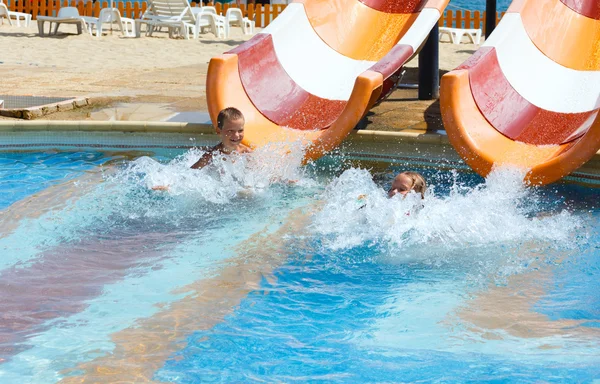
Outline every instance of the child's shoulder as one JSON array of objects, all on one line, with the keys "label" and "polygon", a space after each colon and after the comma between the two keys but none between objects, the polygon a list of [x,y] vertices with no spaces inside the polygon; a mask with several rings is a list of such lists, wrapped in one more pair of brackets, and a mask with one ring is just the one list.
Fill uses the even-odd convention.
[{"label": "child's shoulder", "polygon": [[243,144],[240,144],[238,148],[238,152],[241,153],[249,153],[253,152],[252,148]]}]

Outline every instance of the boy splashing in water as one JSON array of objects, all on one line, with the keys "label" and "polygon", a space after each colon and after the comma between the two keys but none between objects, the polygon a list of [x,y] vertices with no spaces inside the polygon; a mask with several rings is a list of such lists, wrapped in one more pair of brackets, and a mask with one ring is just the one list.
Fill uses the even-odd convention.
[{"label": "boy splashing in water", "polygon": [[[241,111],[233,107],[229,107],[220,111],[217,120],[217,133],[221,140],[221,142],[208,150],[198,161],[191,166],[192,169],[200,169],[210,164],[216,154],[248,153],[253,151],[242,143],[244,135],[244,128],[245,120]],[[168,185],[153,186],[151,190],[164,191],[170,190]]]},{"label": "boy splashing in water", "polygon": [[233,107],[229,107],[220,111],[217,120],[217,134],[221,137],[221,142],[207,151],[198,161],[191,166],[192,170],[202,168],[211,163],[215,154],[248,153],[252,151],[249,147],[245,146],[242,142],[244,135],[244,128],[245,120],[241,111]]}]

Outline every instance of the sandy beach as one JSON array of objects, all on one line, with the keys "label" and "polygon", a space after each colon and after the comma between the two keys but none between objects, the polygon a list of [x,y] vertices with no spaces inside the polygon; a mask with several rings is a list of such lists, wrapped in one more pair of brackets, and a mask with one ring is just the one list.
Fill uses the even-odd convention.
[{"label": "sandy beach", "polygon": [[[4,49],[0,64],[3,75],[0,95],[25,95],[67,97],[76,96],[94,97],[97,101],[92,108],[53,114],[44,118],[51,119],[78,119],[161,120],[175,111],[206,111],[205,84],[208,63],[211,58],[229,50],[252,37],[241,33],[241,29],[234,28],[230,39],[218,39],[211,33],[202,34],[199,40],[169,39],[167,33],[156,33],[153,37],[125,38],[117,31],[98,38],[85,34],[77,35],[75,25],[62,25],[57,36],[39,37],[35,20],[29,28],[0,25],[0,45],[10,49]],[[445,43],[440,45],[440,72],[448,71],[459,65],[478,48],[470,44],[454,45]],[[391,97],[393,105],[384,103],[379,108],[385,113],[398,108],[397,100],[414,99],[415,91],[404,90]],[[407,71],[403,82],[417,82],[416,58],[406,65]],[[421,114],[431,102],[408,106]]]}]

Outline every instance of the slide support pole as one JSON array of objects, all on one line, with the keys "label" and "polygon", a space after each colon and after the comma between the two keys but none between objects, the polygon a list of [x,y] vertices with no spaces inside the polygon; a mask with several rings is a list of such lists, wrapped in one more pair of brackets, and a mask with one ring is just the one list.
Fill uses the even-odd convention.
[{"label": "slide support pole", "polygon": [[496,24],[497,7],[496,0],[486,0],[486,9],[485,32],[485,36],[486,40],[487,40],[495,28]]},{"label": "slide support pole", "polygon": [[419,100],[430,100],[439,98],[439,27],[437,22],[432,29],[427,39],[427,40],[419,54],[419,81],[418,96]]}]

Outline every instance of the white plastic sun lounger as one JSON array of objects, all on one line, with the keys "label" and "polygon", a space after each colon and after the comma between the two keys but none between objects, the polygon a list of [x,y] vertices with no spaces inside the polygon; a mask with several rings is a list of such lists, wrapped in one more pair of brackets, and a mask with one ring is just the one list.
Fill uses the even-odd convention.
[{"label": "white plastic sun lounger", "polygon": [[194,32],[194,38],[197,39],[199,34],[205,28],[209,28],[212,33],[218,38],[225,37],[225,18],[217,14],[215,7],[209,6],[203,7],[197,7],[191,8],[196,18],[196,28]]},{"label": "white plastic sun lounger", "polygon": [[156,27],[167,27],[169,30],[169,36],[174,37],[176,30],[188,40],[190,36],[190,31],[194,36],[196,33],[196,19],[187,0],[149,0],[148,12],[140,19],[135,19],[135,36],[140,38],[141,25],[145,23],[148,27],[147,34],[151,36]]},{"label": "white plastic sun lounger", "polygon": [[238,8],[229,8],[226,13],[224,24],[225,24],[225,36],[229,38],[230,32],[230,27],[235,26],[241,27],[243,34],[252,34],[254,31],[254,21],[250,20],[246,17],[243,17],[242,11]]},{"label": "white plastic sun lounger", "polygon": [[103,25],[106,24],[110,25],[115,22],[123,36],[128,37],[135,37],[135,29],[134,20],[130,18],[122,17],[118,9],[116,8],[103,8],[100,12],[97,22],[93,25],[96,29],[96,37],[101,37],[104,29]]},{"label": "white plastic sun lounger", "polygon": [[[92,25],[97,24],[98,18],[91,17],[80,16],[77,8],[73,7],[64,7],[59,10],[57,17],[45,16],[38,16],[37,19],[39,34],[41,36],[46,36],[44,30],[44,22],[50,22],[50,29],[48,34],[57,34],[58,28],[60,24],[76,24],[78,34],[82,33],[83,29],[87,30],[90,35],[92,35]],[[52,23],[56,24],[52,32]]]},{"label": "white plastic sun lounger", "polygon": [[473,44],[480,44],[481,36],[482,32],[481,29],[463,29],[459,28],[439,27],[439,37],[440,39],[445,35],[449,36],[450,40],[453,44],[461,44],[462,37],[466,35]]},{"label": "white plastic sun lounger", "polygon": [[26,13],[9,11],[6,5],[0,0],[0,24],[4,24],[3,23],[5,17],[8,21],[9,25],[13,26],[12,25],[12,19],[16,20],[16,26],[19,27],[21,26],[21,21],[23,21],[25,28],[29,26],[33,15]]}]

